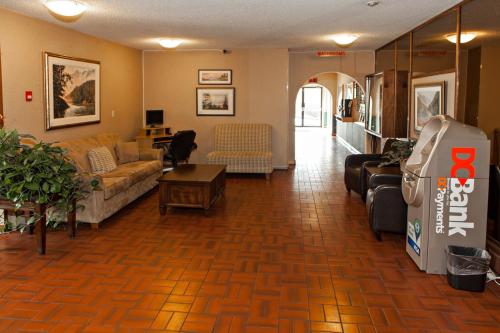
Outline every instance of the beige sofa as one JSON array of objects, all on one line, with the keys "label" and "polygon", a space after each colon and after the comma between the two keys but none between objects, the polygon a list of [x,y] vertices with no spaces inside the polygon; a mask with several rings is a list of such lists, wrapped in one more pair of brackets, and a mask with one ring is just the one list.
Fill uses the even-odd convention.
[{"label": "beige sofa", "polygon": [[[121,140],[116,134],[104,134],[93,137],[60,142],[55,145],[67,149],[70,158],[74,161],[83,178],[89,180],[93,178],[99,180],[99,190],[91,191],[88,197],[78,204],[85,205],[85,209],[77,211],[77,221],[91,223],[93,228],[98,228],[98,224],[143,194],[150,190],[158,184],[157,180],[162,174],[163,151],[159,149],[140,149],[140,160],[119,165],[119,160],[115,149],[117,144]],[[108,173],[98,175],[91,173],[91,169],[87,154],[90,149],[103,146],[108,147],[118,165],[116,169]]]},{"label": "beige sofa", "polygon": [[232,173],[265,173],[268,180],[273,170],[272,161],[272,129],[271,125],[265,124],[220,124],[215,126],[215,142],[214,150],[207,155],[208,164],[223,164],[227,165],[227,172]]}]

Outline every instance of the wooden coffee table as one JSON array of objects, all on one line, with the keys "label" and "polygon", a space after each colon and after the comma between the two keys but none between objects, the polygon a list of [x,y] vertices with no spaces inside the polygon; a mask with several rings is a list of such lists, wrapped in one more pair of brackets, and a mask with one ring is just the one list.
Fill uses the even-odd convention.
[{"label": "wooden coffee table", "polygon": [[219,197],[223,195],[225,190],[225,175],[226,165],[187,164],[178,166],[172,171],[159,178],[159,188],[160,192],[159,205],[161,215],[165,215],[169,207],[203,208],[206,213]]}]

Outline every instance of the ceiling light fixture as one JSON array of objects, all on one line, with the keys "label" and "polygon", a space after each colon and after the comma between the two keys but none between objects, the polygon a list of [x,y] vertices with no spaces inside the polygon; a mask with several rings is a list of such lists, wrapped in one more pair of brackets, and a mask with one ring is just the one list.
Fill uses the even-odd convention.
[{"label": "ceiling light fixture", "polygon": [[380,1],[372,0],[373,1],[369,1],[365,4],[370,7],[374,7],[378,5],[379,3],[380,5]]},{"label": "ceiling light fixture", "polygon": [[179,46],[183,41],[179,39],[172,39],[167,38],[163,39],[160,39],[158,42],[162,47],[167,48],[175,48]]},{"label": "ceiling light fixture", "polygon": [[[477,36],[476,33],[470,32],[462,32],[460,36],[460,43],[462,44],[467,43],[471,41]],[[445,36],[448,41],[455,44],[457,43],[457,34],[450,34]]]},{"label": "ceiling light fixture", "polygon": [[82,2],[78,0],[45,0],[44,4],[50,11],[58,15],[66,17],[73,17],[81,15],[88,7]]},{"label": "ceiling light fixture", "polygon": [[349,45],[351,44],[359,38],[359,35],[351,34],[335,34],[337,35],[332,35],[331,38],[336,44],[343,46]]}]

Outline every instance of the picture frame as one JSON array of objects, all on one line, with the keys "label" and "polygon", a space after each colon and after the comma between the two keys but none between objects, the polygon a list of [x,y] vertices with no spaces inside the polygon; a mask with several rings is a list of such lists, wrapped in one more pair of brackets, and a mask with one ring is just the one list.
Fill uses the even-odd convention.
[{"label": "picture frame", "polygon": [[197,110],[197,116],[235,116],[235,87],[220,88],[212,87],[208,87],[206,88],[196,88]]},{"label": "picture frame", "polygon": [[445,106],[445,81],[438,81],[429,83],[415,84],[413,87],[413,118],[414,130],[417,134],[422,130],[426,123],[434,116],[444,114]]},{"label": "picture frame", "polygon": [[232,85],[232,69],[198,69],[198,85]]},{"label": "picture frame", "polygon": [[60,55],[48,52],[44,52],[44,81],[46,124],[46,130],[50,130],[67,127],[98,123],[101,121],[100,98],[100,62],[98,61]]}]

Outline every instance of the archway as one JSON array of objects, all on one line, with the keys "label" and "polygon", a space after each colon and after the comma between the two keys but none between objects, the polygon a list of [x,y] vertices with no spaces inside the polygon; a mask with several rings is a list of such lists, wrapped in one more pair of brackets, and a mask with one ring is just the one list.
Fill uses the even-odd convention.
[{"label": "archway", "polygon": [[[343,130],[344,122],[354,122],[364,119],[364,87],[354,78],[343,73],[335,72],[323,72],[308,78],[296,92],[294,107],[294,155],[297,155],[296,159],[309,159],[314,147],[321,147],[328,140],[332,140],[332,136],[336,135],[337,125]],[[323,150],[317,150],[317,155],[324,154]],[[302,151],[302,156],[295,154]],[[358,140],[364,140],[364,136]]]}]

